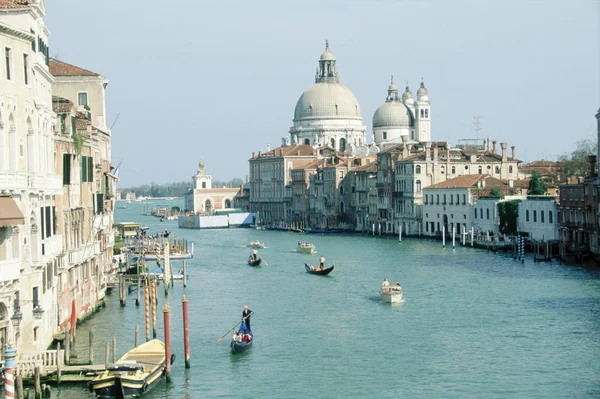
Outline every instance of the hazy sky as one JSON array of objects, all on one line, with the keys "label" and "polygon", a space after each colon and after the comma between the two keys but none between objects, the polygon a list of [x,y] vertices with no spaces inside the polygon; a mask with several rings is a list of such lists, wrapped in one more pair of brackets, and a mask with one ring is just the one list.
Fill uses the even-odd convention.
[{"label": "hazy sky", "polygon": [[391,73],[401,88],[407,81],[414,95],[423,76],[432,104],[432,139],[456,143],[458,139],[475,137],[473,115],[482,116],[480,135],[517,146],[517,157],[527,162],[544,157],[550,160],[573,149],[575,140],[594,136],[600,95],[599,68],[600,4],[599,0],[525,1],[295,1],[202,1],[106,0],[100,1],[48,0],[46,23],[50,31],[50,55],[104,75],[110,82],[107,88],[108,126],[120,115],[112,131],[113,165],[122,160],[120,187],[191,179],[201,157],[216,180],[247,176],[250,153],[281,145],[281,137],[288,135],[297,99],[314,81],[315,68],[326,38],[337,59],[340,80],[358,97],[370,141],[372,114],[384,102]]}]

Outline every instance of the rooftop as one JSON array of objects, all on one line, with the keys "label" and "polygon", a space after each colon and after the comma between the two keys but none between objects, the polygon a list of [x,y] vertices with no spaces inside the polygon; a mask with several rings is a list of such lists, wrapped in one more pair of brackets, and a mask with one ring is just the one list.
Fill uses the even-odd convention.
[{"label": "rooftop", "polygon": [[57,77],[62,76],[100,76],[100,74],[95,73],[77,66],[52,58],[50,58],[49,63],[49,68],[52,75]]}]

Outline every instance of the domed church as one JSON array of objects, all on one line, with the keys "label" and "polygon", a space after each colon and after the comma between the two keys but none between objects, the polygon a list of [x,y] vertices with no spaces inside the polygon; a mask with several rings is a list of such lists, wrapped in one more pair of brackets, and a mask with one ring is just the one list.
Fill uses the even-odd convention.
[{"label": "domed church", "polygon": [[373,136],[375,145],[382,150],[393,146],[403,142],[403,136],[409,142],[423,142],[431,140],[430,123],[430,103],[427,90],[422,81],[417,93],[417,99],[415,102],[408,86],[407,85],[401,98],[399,97],[398,88],[392,75],[385,103],[378,108],[373,117]]},{"label": "domed church", "polygon": [[328,145],[336,150],[353,154],[357,154],[359,147],[366,147],[366,127],[363,122],[358,101],[350,89],[340,83],[335,57],[326,41],[325,51],[321,54],[315,78],[315,83],[306,90],[300,97],[296,105],[294,114],[293,125],[290,129],[290,137],[284,140],[289,144],[306,144],[316,147]]}]

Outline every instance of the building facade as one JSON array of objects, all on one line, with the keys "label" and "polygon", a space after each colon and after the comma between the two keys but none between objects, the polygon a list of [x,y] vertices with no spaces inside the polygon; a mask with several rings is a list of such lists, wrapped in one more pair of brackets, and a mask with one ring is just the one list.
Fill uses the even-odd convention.
[{"label": "building facade", "polygon": [[212,176],[206,173],[204,161],[200,161],[198,167],[198,171],[193,177],[193,191],[184,197],[185,203],[185,212],[196,214],[204,214],[208,215],[213,213],[218,210],[234,209],[235,205],[235,198],[243,196],[242,187],[234,188],[212,188]]},{"label": "building facade", "polygon": [[527,200],[519,202],[518,209],[518,229],[519,233],[526,233],[532,239],[538,241],[553,241],[559,239],[558,218],[558,197],[554,196],[528,196]]}]

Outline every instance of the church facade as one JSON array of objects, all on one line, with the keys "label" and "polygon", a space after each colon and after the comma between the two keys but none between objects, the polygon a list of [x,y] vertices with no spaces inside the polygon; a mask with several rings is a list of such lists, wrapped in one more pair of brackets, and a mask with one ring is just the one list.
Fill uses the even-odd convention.
[{"label": "church facade", "polygon": [[218,210],[222,210],[233,209],[236,197],[242,196],[241,188],[212,188],[212,176],[206,172],[204,162],[200,160],[197,173],[193,177],[193,191],[185,196],[185,212],[197,215],[200,214],[209,215],[214,213]]}]

